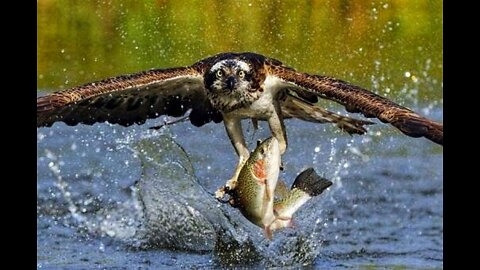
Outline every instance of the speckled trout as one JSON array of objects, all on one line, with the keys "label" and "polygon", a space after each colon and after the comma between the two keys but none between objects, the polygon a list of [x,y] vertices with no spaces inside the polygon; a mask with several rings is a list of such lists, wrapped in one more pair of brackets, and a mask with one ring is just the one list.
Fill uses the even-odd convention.
[{"label": "speckled trout", "polygon": [[[311,198],[320,194],[333,183],[318,176],[312,168],[307,169],[298,175],[289,191],[280,192],[280,188],[277,186],[281,162],[281,156],[278,142],[275,138],[271,137],[260,143],[252,153],[241,170],[236,184],[234,189],[228,191],[231,197],[230,204],[239,209],[242,214],[250,221],[256,225],[264,229],[265,236],[269,239],[272,239],[272,231],[287,227],[293,226],[292,217],[295,212],[305,203]],[[275,199],[275,193],[283,193],[283,197]]]}]

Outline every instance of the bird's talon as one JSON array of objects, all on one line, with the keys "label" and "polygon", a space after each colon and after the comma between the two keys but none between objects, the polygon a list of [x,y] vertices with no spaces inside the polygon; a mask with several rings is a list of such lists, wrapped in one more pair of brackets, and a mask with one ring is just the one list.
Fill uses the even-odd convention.
[{"label": "bird's talon", "polygon": [[225,189],[227,190],[224,192],[226,192],[230,191],[234,189],[237,183],[237,180],[235,179],[231,179],[228,181],[227,182],[224,188]]},{"label": "bird's talon", "polygon": [[223,203],[225,201],[221,200],[224,198],[226,192],[226,188],[225,186],[220,188],[216,191],[215,192],[215,198],[219,201]]},{"label": "bird's talon", "polygon": [[223,203],[221,204],[226,204],[227,203],[231,204],[231,199],[225,200],[224,200],[220,198],[216,198],[218,202]]}]

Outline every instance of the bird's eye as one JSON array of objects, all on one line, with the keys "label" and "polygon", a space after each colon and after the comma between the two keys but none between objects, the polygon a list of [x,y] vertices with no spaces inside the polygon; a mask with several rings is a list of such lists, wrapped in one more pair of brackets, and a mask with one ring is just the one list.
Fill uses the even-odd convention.
[{"label": "bird's eye", "polygon": [[222,70],[218,70],[216,73],[216,77],[219,78],[221,78],[223,75],[223,71]]},{"label": "bird's eye", "polygon": [[238,73],[238,76],[243,79],[245,76],[245,72],[242,70],[241,69]]}]

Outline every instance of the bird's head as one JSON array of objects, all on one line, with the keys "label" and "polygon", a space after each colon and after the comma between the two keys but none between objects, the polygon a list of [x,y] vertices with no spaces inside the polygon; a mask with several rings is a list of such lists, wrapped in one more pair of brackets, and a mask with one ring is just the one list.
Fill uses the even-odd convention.
[{"label": "bird's head", "polygon": [[251,65],[245,61],[237,59],[225,59],[214,64],[207,72],[205,78],[205,87],[210,91],[218,95],[226,94],[227,95],[235,94],[242,95],[247,92],[257,91],[253,86],[254,73]]}]

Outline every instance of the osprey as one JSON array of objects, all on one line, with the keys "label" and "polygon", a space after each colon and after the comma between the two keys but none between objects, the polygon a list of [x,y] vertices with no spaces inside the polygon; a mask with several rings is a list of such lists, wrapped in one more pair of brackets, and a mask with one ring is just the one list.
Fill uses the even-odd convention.
[{"label": "osprey", "polygon": [[167,115],[177,117],[183,116],[189,111],[189,121],[197,127],[212,121],[216,123],[223,121],[228,135],[239,158],[235,173],[225,186],[217,191],[216,196],[223,197],[224,192],[234,187],[241,168],[249,156],[241,125],[241,119],[251,118],[254,122],[261,120],[267,121],[273,136],[278,140],[281,154],[285,153],[287,141],[284,119],[295,118],[318,123],[334,123],[341,129],[351,134],[362,134],[366,132],[364,125],[372,124],[372,122],[345,117],[321,108],[315,105],[319,97],[343,104],[348,112],[361,113],[367,117],[375,117],[385,123],[389,123],[410,137],[424,137],[443,146],[443,125],[421,116],[409,109],[362,88],[341,80],[324,76],[302,73],[284,65],[279,61],[259,54],[247,52],[248,53],[222,53],[202,60],[190,66],[150,70],[139,73],[114,77],[46,95],[37,99],[37,127],[50,126],[55,122],[62,121],[69,125],[81,123],[89,125],[99,122],[106,122],[128,126],[134,124],[143,124],[147,119]]}]

